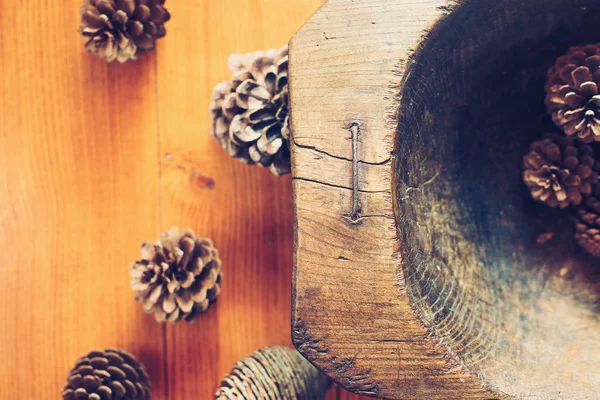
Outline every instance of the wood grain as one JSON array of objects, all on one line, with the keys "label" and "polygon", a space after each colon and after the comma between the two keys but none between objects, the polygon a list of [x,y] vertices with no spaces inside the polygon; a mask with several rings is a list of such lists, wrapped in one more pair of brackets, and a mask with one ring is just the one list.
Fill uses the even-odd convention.
[{"label": "wood grain", "polygon": [[[0,312],[1,398],[57,399],[75,358],[93,348],[120,347],[137,354],[148,367],[153,382],[155,399],[208,399],[234,362],[266,344],[290,344],[290,295],[292,240],[292,211],[290,178],[277,179],[265,171],[245,166],[229,158],[209,137],[208,108],[212,86],[228,77],[226,58],[233,51],[249,51],[283,44],[320,5],[322,0],[304,0],[290,3],[277,0],[167,1],[173,19],[167,24],[168,34],[159,44],[157,52],[143,56],[136,63],[109,65],[87,54],[77,33],[80,0],[0,2],[0,193],[0,239],[5,250],[1,270]],[[172,225],[188,226],[213,237],[223,256],[225,276],[223,295],[208,314],[192,325],[160,326],[135,303],[129,287],[128,264],[139,256],[139,245]],[[328,399],[346,398],[333,389]],[[214,180],[214,189],[206,188],[206,177]]]}]

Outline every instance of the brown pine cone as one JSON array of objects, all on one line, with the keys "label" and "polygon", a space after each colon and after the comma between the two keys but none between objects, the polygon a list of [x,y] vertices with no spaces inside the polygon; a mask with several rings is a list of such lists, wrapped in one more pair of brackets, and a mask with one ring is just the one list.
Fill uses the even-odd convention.
[{"label": "brown pine cone", "polygon": [[560,57],[548,73],[548,82],[546,86],[546,106],[555,123],[559,127],[569,136],[575,135],[585,142],[600,141],[600,97],[598,84],[600,83],[600,44],[581,47],[572,47],[565,55]]},{"label": "brown pine cone", "polygon": [[577,211],[578,218],[575,222],[575,237],[580,245],[589,253],[594,256],[600,257],[600,200],[595,197],[590,197],[585,200],[584,204],[579,207]]},{"label": "brown pine cone", "polygon": [[221,260],[211,240],[198,237],[190,230],[180,233],[177,228],[173,228],[167,233],[162,233],[159,241],[155,244],[145,242],[142,246],[142,260],[134,262],[130,267],[131,281],[131,287],[136,293],[136,301],[143,302],[146,313],[153,313],[158,322],[170,321],[174,323],[184,319],[189,322],[207,310],[220,293],[221,283]]},{"label": "brown pine cone", "polygon": [[116,59],[121,62],[137,58],[138,53],[154,49],[156,39],[162,38],[166,33],[164,25],[170,18],[170,13],[163,7],[165,0],[86,0],[81,10],[81,20],[80,33],[87,38],[86,49],[91,53],[101,57],[110,62]]},{"label": "brown pine cone", "polygon": [[287,45],[278,50],[232,55],[229,60],[229,65],[233,75],[232,80],[223,82],[215,87],[212,95],[213,101],[210,107],[213,121],[212,134],[230,154],[248,164],[257,163],[264,167],[268,167],[275,175],[290,174],[289,128],[288,106],[289,102],[288,85],[288,49]]},{"label": "brown pine cone", "polygon": [[266,347],[235,364],[231,372],[223,380],[215,395],[216,400],[273,399],[318,400],[324,398],[327,390],[330,386],[330,380],[320,372],[300,355],[297,351],[281,347]]},{"label": "brown pine cone", "polygon": [[530,152],[524,158],[524,171],[523,175],[524,181],[529,188],[533,198],[544,203],[553,208],[565,208],[571,205],[580,205],[584,197],[592,194],[593,187],[598,181],[598,163],[594,160],[593,150],[590,146],[576,141],[575,139],[557,134],[547,134],[542,140],[533,142],[530,147]]},{"label": "brown pine cone", "polygon": [[62,392],[62,399],[67,400],[115,400],[119,399],[140,400],[149,400],[151,396],[151,386],[148,375],[144,367],[133,355],[121,350],[106,349],[108,350],[94,351],[77,360],[75,367],[70,371],[67,384]]}]

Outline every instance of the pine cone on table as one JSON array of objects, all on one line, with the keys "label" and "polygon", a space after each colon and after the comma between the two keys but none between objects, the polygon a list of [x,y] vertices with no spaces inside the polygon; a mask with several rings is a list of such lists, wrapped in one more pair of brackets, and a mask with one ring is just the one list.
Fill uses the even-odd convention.
[{"label": "pine cone on table", "polygon": [[212,96],[213,101],[210,107],[213,121],[212,134],[230,154],[248,164],[257,163],[263,167],[268,167],[276,176],[290,173],[289,126],[288,59],[288,49],[287,45],[278,50],[272,49],[266,52],[261,51],[253,53],[232,55],[229,60],[229,65],[233,75],[232,80],[223,82],[215,87]]},{"label": "pine cone on table", "polygon": [[572,47],[565,55],[560,57],[548,73],[548,82],[546,86],[546,106],[554,121],[568,136],[576,136],[585,142],[600,141],[600,96],[598,84],[600,84],[600,44],[579,47]]},{"label": "pine cone on table", "polygon": [[151,386],[148,375],[144,367],[133,355],[121,350],[106,349],[108,350],[93,351],[77,360],[75,367],[70,371],[67,384],[62,392],[62,399],[67,400],[116,400],[120,399],[139,400],[149,400],[151,396]]},{"label": "pine cone on table", "polygon": [[215,395],[216,400],[268,400],[272,399],[317,400],[323,399],[332,382],[301,356],[297,351],[281,347],[266,347],[235,364],[231,372],[223,380]]},{"label": "pine cone on table", "polygon": [[220,293],[221,283],[221,262],[217,250],[210,239],[197,237],[192,230],[187,230],[182,233],[176,228],[172,228],[169,232],[161,234],[159,242],[153,244],[146,241],[142,246],[142,260],[134,262],[130,267],[131,281],[131,287],[136,293],[136,300],[143,303],[145,311],[153,314],[158,322],[177,322],[184,319],[189,322],[207,310]]},{"label": "pine cone on table", "polygon": [[91,53],[101,57],[110,62],[116,59],[121,63],[136,58],[140,52],[151,50],[155,47],[155,41],[166,34],[164,23],[170,19],[170,13],[163,7],[165,0],[86,0],[81,10],[81,24],[80,31],[83,36],[87,38],[86,49]]},{"label": "pine cone on table", "polygon": [[571,205],[580,205],[584,197],[591,195],[594,186],[599,180],[598,172],[599,166],[594,158],[593,149],[588,145],[578,142],[573,138],[557,134],[547,134],[544,139],[531,143],[530,151],[524,158],[524,171],[523,175],[524,181],[530,190],[533,198],[544,203],[553,208],[565,208]]},{"label": "pine cone on table", "polygon": [[600,200],[595,197],[590,197],[585,200],[584,204],[579,207],[577,211],[577,218],[575,222],[575,237],[578,242],[587,252],[596,257],[600,257]]}]

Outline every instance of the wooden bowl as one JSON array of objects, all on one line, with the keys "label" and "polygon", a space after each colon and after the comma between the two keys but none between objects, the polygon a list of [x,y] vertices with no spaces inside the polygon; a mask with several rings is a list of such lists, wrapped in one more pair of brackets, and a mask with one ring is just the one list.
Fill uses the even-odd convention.
[{"label": "wooden bowl", "polygon": [[354,392],[394,399],[484,399],[510,397],[538,399],[600,399],[600,262],[579,249],[573,238],[569,212],[552,210],[532,200],[521,180],[521,162],[532,140],[555,128],[543,106],[546,69],[572,45],[600,42],[600,3],[593,0],[466,0],[457,5],[445,1],[399,0],[330,0],[291,41],[292,152],[297,228],[293,342],[308,359],[341,384]]}]

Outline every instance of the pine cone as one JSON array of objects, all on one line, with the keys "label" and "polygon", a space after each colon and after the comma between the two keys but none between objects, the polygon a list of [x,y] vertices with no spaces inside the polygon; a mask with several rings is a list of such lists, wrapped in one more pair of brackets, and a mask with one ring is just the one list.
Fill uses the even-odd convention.
[{"label": "pine cone", "polygon": [[149,400],[151,396],[151,385],[144,367],[134,356],[124,351],[109,349],[102,351],[94,351],[77,360],[75,367],[70,371],[67,384],[63,390],[61,397],[65,400],[116,400],[120,399],[139,400]]},{"label": "pine cone", "polygon": [[556,134],[548,134],[542,140],[533,142],[530,147],[531,151],[524,158],[524,181],[529,188],[534,199],[545,203],[553,208],[565,208],[571,205],[580,205],[584,197],[592,194],[593,187],[598,181],[598,164],[595,160],[591,146],[577,142],[576,139]]},{"label": "pine cone", "polygon": [[327,390],[330,386],[330,381],[296,351],[281,347],[268,347],[260,350],[241,361],[236,363],[229,375],[225,377],[215,395],[217,400],[261,400],[280,399],[313,400],[323,399]]},{"label": "pine cone", "polygon": [[248,164],[257,163],[264,167],[269,167],[274,174],[281,175],[290,173],[289,130],[288,99],[288,49],[287,44],[278,51],[273,49],[265,52],[232,55],[229,60],[229,65],[233,75],[232,80],[223,82],[215,87],[212,95],[213,101],[210,107],[213,119],[212,134],[230,154]]},{"label": "pine cone", "polygon": [[581,47],[574,47],[569,50],[566,55],[560,57],[548,73],[549,80],[546,86],[546,106],[554,121],[569,137],[575,135],[585,142],[600,141],[600,97],[598,84],[600,84],[600,44]]},{"label": "pine cone", "polygon": [[177,228],[173,228],[167,233],[162,233],[159,241],[155,244],[145,242],[142,246],[142,260],[134,262],[130,267],[131,281],[131,287],[136,293],[136,300],[143,303],[146,313],[154,313],[157,322],[177,322],[183,319],[189,322],[208,309],[209,305],[215,301],[220,292],[221,284],[221,262],[217,250],[210,239],[198,238],[191,229],[181,233]]},{"label": "pine cone", "polygon": [[578,217],[575,222],[575,237],[578,242],[587,252],[596,257],[600,257],[600,200],[593,196],[586,199],[583,205],[578,208],[577,213]]},{"label": "pine cone", "polygon": [[81,24],[80,31],[84,37],[88,38],[86,45],[87,50],[91,53],[101,57],[110,62],[116,59],[121,63],[131,59],[136,59],[139,52],[150,50],[154,48],[156,39],[161,38],[167,34],[164,25],[170,18],[170,14],[163,6],[165,0],[86,0],[81,10]]}]

